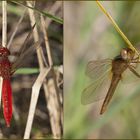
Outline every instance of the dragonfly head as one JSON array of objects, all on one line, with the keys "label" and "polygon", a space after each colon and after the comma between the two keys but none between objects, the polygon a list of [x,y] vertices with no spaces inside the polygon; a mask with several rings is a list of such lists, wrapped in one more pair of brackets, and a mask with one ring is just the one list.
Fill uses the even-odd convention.
[{"label": "dragonfly head", "polygon": [[134,58],[135,54],[132,50],[128,48],[125,48],[121,50],[121,57],[125,60],[130,60]]},{"label": "dragonfly head", "polygon": [[6,48],[4,47],[0,47],[0,57],[9,56],[10,55],[10,51]]}]

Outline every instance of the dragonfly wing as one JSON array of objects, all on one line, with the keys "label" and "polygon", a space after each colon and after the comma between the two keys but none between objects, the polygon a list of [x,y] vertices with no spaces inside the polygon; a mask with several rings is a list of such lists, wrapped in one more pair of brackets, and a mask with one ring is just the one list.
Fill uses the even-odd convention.
[{"label": "dragonfly wing", "polygon": [[35,51],[35,50],[40,48],[40,46],[41,42],[39,41],[38,41],[35,43],[30,47],[22,53],[20,55],[15,61],[12,65],[12,74],[14,72],[19,68],[24,65],[27,61],[26,60],[30,58],[30,57]]},{"label": "dragonfly wing", "polygon": [[107,83],[108,80],[109,82],[109,74],[111,70],[111,68],[105,71],[104,72],[101,76],[100,74],[100,77],[99,77],[83,90],[81,98],[81,102],[83,105],[92,103],[99,100],[104,98],[106,93],[104,89],[103,94],[102,96],[101,94],[103,87],[101,87],[105,84],[103,83]]},{"label": "dragonfly wing", "polygon": [[29,48],[26,47],[28,47],[27,44],[32,36],[33,36],[33,31],[36,25],[36,22],[32,27],[30,32],[29,32],[22,45],[19,51],[19,54],[23,54],[21,53],[26,52],[24,51]]},{"label": "dragonfly wing", "polygon": [[102,77],[102,74],[103,76],[105,72],[109,69],[110,69],[112,62],[112,60],[110,59],[103,59],[105,60],[90,61],[87,65],[86,71],[86,75],[90,78],[95,81],[100,77]]}]

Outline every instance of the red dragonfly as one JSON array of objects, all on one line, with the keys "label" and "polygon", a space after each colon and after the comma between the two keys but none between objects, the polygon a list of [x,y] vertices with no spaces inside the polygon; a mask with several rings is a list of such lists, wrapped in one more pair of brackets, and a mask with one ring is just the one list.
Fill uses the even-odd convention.
[{"label": "red dragonfly", "polygon": [[87,66],[86,73],[93,81],[93,83],[91,84],[86,88],[84,90],[81,98],[82,104],[88,104],[93,102],[97,99],[98,95],[96,95],[97,91],[98,93],[100,89],[103,82],[107,82],[105,79],[107,78],[108,72],[112,71],[112,77],[109,89],[105,98],[103,104],[101,108],[100,114],[102,114],[105,112],[108,105],[111,100],[112,97],[120,80],[122,79],[122,74],[128,69],[135,75],[140,78],[140,74],[137,73],[135,69],[137,68],[137,64],[140,63],[139,57],[135,56],[135,51],[134,53],[131,49],[125,48],[126,49],[122,49],[120,55],[116,56],[113,60],[109,59],[93,61],[90,61]]},{"label": "red dragonfly", "polygon": [[[19,52],[20,53],[16,60],[13,62],[11,62],[9,58],[10,54],[10,52],[7,48],[0,46],[0,75],[3,79],[2,90],[2,96],[3,112],[4,116],[7,127],[10,127],[10,124],[12,116],[12,90],[10,80],[11,77],[18,68],[22,65],[25,58],[26,58],[33,53],[35,49],[39,46],[40,43],[38,42],[34,43],[34,45],[33,45],[28,48],[26,48],[26,42],[29,38],[31,34],[31,32],[30,32],[25,40],[25,41]],[[35,27],[32,27],[32,31],[33,29]]]}]

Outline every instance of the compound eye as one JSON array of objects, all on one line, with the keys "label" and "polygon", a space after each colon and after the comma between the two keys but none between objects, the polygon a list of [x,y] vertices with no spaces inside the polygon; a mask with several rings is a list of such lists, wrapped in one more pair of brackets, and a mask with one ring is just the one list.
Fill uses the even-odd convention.
[{"label": "compound eye", "polygon": [[0,57],[5,56],[6,56],[10,55],[10,53],[8,49],[6,48],[2,48],[4,47],[0,48]]},{"label": "compound eye", "polygon": [[126,49],[122,49],[121,51],[121,55],[124,60],[127,60],[128,58],[128,54]]}]

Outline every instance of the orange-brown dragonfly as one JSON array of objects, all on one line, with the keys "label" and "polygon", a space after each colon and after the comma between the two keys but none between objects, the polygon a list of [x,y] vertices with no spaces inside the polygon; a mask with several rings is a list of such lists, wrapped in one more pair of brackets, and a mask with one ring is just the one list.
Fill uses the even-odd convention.
[{"label": "orange-brown dragonfly", "polygon": [[116,56],[113,60],[111,59],[107,59],[94,61],[90,61],[87,65],[86,71],[86,75],[92,79],[93,80],[93,84],[92,82],[87,88],[86,87],[82,93],[81,100],[82,104],[88,104],[93,102],[96,100],[95,97],[95,93],[99,94],[97,92],[104,80],[108,73],[109,72],[111,71],[112,72],[112,76],[111,83],[106,96],[102,105],[101,109],[100,114],[102,114],[105,112],[108,105],[113,95],[118,84],[122,77],[123,72],[127,70],[128,69],[134,74],[138,77],[140,78],[140,75],[138,74],[136,70],[137,64],[138,63],[140,62],[139,57],[136,56],[135,52],[128,48],[125,48],[121,50],[120,55]]}]

